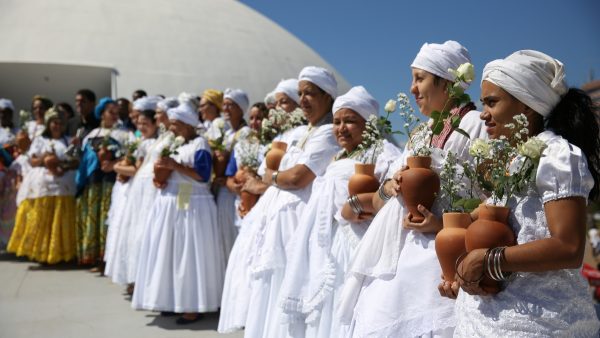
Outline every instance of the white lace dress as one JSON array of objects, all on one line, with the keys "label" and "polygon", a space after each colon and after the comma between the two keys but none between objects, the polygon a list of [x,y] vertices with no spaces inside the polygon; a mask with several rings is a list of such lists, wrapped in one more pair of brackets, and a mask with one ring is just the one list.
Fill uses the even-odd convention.
[{"label": "white lace dress", "polygon": [[[440,279],[441,271],[434,247],[435,234],[414,231],[402,228],[402,221],[405,214],[404,202],[401,197],[389,200],[378,212],[358,247],[344,286],[337,310],[342,322],[349,325],[348,337],[413,337],[434,335],[439,336],[451,336],[455,324],[454,311],[454,301],[440,296],[437,287]],[[444,162],[445,152],[452,151],[462,160],[469,159],[468,150],[471,140],[455,132],[450,135],[443,149],[433,148],[431,169],[439,173]],[[486,137],[484,126],[477,111],[470,111],[461,119],[460,128],[468,132],[472,139]],[[434,203],[431,211],[440,218],[444,202],[439,197]],[[388,173],[389,178],[407,162],[405,157],[395,163]],[[410,151],[405,149],[404,155],[408,156]]]},{"label": "white lace dress", "polygon": [[[517,273],[514,279],[506,284],[506,288],[494,296],[472,296],[460,291],[456,304],[457,323],[455,337],[598,337],[600,326],[586,282],[580,273],[580,269],[565,269],[538,273]],[[544,151],[538,167],[536,182],[530,186],[526,194],[511,199],[508,205],[511,210],[509,222],[517,237],[518,245],[551,237],[544,211],[544,204],[549,201],[575,196],[587,198],[593,184],[584,155],[580,149],[570,144],[564,139],[550,131],[546,131],[538,135],[548,146]]]},{"label": "white lace dress", "polygon": [[[228,333],[245,328],[251,290],[250,288],[251,278],[250,280],[251,251],[255,232],[260,226],[262,217],[266,214],[266,209],[272,205],[277,189],[271,186],[265,191],[256,204],[246,216],[241,220],[239,233],[232,248],[228,261],[220,313],[218,328],[218,332],[223,333]],[[284,133],[283,135],[276,137],[276,140],[285,142],[290,145],[299,141],[306,131],[307,126],[300,126]],[[259,175],[264,175],[266,166],[265,161],[263,161],[258,171]]]},{"label": "white lace dress", "polygon": [[[307,337],[316,338],[341,337],[345,328],[333,314],[345,276],[357,245],[367,229],[370,221],[351,223],[341,217],[341,210],[348,197],[348,181],[355,171],[356,159],[341,159],[330,164],[323,176],[316,178],[313,184],[313,193],[299,222],[299,226],[294,235],[295,242],[290,251],[281,290],[280,300],[282,305],[280,320],[286,326],[287,334],[292,337]],[[377,150],[375,174],[378,179],[385,178],[391,163],[401,155],[401,150],[385,141],[383,147]],[[366,158],[372,156],[372,149],[358,159],[361,163]]]}]

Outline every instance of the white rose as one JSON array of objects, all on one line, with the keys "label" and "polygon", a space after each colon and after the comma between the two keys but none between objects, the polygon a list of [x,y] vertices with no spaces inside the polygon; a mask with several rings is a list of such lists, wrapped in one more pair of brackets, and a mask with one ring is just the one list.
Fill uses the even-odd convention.
[{"label": "white rose", "polygon": [[221,129],[223,129],[225,125],[224,123],[225,123],[223,119],[216,119],[214,122],[216,128]]},{"label": "white rose", "polygon": [[394,100],[388,100],[384,107],[384,111],[388,113],[390,113],[396,110],[396,101]]},{"label": "white rose", "polygon": [[480,139],[475,139],[469,149],[469,154],[474,157],[480,157],[486,158],[484,157],[490,156],[489,155],[491,148],[490,144],[485,141],[486,140]]},{"label": "white rose", "polygon": [[174,141],[174,144],[177,146],[181,145],[185,142],[185,138],[182,136],[177,136]]},{"label": "white rose", "polygon": [[527,157],[533,160],[537,160],[541,157],[542,153],[547,146],[543,141],[535,137],[530,138],[524,143],[518,146],[518,150],[519,154]]},{"label": "white rose", "polygon": [[458,67],[457,72],[458,76],[462,78],[465,82],[469,83],[473,81],[475,77],[474,68],[474,66],[470,63],[463,63]]}]

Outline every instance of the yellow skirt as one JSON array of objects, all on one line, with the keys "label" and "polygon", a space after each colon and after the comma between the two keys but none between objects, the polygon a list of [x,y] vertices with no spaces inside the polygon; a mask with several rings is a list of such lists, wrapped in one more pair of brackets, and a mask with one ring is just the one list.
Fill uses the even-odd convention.
[{"label": "yellow skirt", "polygon": [[75,222],[76,216],[76,204],[74,196],[49,196],[33,199],[28,199],[22,202],[18,207],[13,231],[7,247],[8,252],[14,253],[18,256],[25,256],[32,260],[43,263],[53,264],[63,261],[69,261],[75,258],[76,252]]}]

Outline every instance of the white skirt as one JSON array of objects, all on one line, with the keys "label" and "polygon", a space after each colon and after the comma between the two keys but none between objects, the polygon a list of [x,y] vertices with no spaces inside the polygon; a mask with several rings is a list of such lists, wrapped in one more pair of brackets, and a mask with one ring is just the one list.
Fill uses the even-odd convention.
[{"label": "white skirt", "polygon": [[217,196],[217,220],[220,232],[221,234],[225,258],[226,262],[228,259],[238,233],[238,228],[236,225],[236,207],[235,205],[236,195],[231,192],[223,185],[219,190]]},{"label": "white skirt", "polygon": [[225,265],[216,219],[216,207],[212,196],[206,186],[195,184],[186,209],[179,209],[177,201],[178,182],[169,181],[169,185],[158,194],[149,214],[140,252],[132,304],[133,308],[159,311],[188,312],[215,312],[220,306]]},{"label": "white skirt", "polygon": [[116,243],[118,239],[120,231],[120,220],[125,209],[125,205],[127,200],[127,195],[130,185],[130,181],[124,182],[116,181],[111,192],[111,204],[107,216],[106,222],[108,226],[105,248],[104,262],[106,262],[105,275],[111,276],[113,271],[113,258],[117,247]]},{"label": "white skirt", "polygon": [[251,290],[251,279],[250,275],[251,253],[255,236],[266,209],[272,202],[275,195],[275,188],[270,188],[262,195],[257,203],[251,211],[242,219],[240,231],[231,250],[227,266],[223,291],[218,329],[218,333],[229,333],[243,329],[246,325],[246,320],[247,316]]}]

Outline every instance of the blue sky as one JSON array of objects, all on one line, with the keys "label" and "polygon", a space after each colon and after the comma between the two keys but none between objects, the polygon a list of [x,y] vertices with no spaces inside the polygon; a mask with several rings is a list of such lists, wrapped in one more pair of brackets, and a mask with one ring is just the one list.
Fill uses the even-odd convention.
[{"label": "blue sky", "polygon": [[[296,36],[318,53],[342,74],[351,85],[364,85],[382,105],[400,91],[409,93],[410,81],[410,63],[424,42],[441,42],[451,39],[458,41],[469,49],[479,79],[484,65],[493,59],[502,58],[519,49],[537,49],[560,60],[565,64],[569,86],[579,86],[588,81],[591,69],[595,70],[595,79],[600,79],[600,0],[568,0],[438,1],[378,1],[306,0],[302,1],[242,0],[241,2],[260,12]],[[479,98],[479,80],[467,91],[475,101]]]}]

